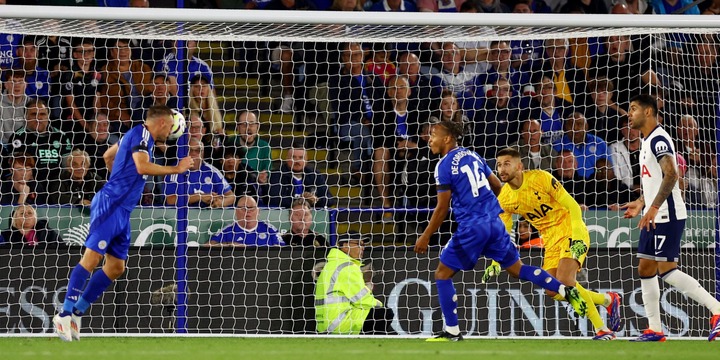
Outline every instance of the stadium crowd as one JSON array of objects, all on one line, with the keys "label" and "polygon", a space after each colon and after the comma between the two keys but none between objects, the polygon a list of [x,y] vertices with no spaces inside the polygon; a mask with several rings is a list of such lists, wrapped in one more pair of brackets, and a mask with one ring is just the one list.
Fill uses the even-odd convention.
[{"label": "stadium crowd", "polygon": [[[102,156],[127,130],[142,122],[149,106],[160,104],[175,108],[184,102],[190,137],[190,155],[200,160],[190,173],[190,206],[204,208],[230,207],[243,195],[251,195],[260,206],[321,208],[338,204],[328,187],[331,156],[309,163],[306,154],[307,149],[325,147],[332,155],[343,149],[352,155],[347,183],[364,188],[362,206],[425,208],[434,206],[434,169],[438,159],[427,147],[431,125],[445,119],[463,123],[466,132],[461,143],[493,162],[497,150],[510,144],[520,150],[525,168],[550,170],[584,208],[615,208],[640,195],[639,133],[627,127],[626,109],[631,95],[650,92],[657,96],[663,124],[676,138],[684,195],[690,207],[704,208],[717,206],[717,171],[714,130],[720,92],[717,37],[712,35],[634,35],[544,40],[386,44],[236,41],[227,53],[248,70],[242,75],[277,85],[280,94],[271,108],[227,108],[215,87],[237,74],[224,72],[208,65],[194,40],[186,43],[187,62],[178,61],[176,42],[129,39],[100,39],[0,34],[2,178],[0,204],[67,204],[87,206],[109,175]],[[186,2],[192,7],[233,9],[501,13],[513,13],[719,14],[720,1],[707,1],[691,6],[688,0],[638,0],[614,3],[595,0],[479,0],[475,1],[389,0],[360,2],[356,0],[199,0]],[[292,114],[296,127],[307,135],[303,142],[291,135],[291,146],[260,132],[264,113]],[[174,205],[178,194],[173,177],[149,179],[141,205]],[[10,4],[52,4],[103,6],[171,7],[175,1],[6,1]],[[161,163],[171,163],[178,158],[175,143],[157,145],[154,157]],[[324,118],[327,128],[310,134],[304,124],[314,117]],[[187,79],[187,96],[181,99],[179,79]],[[273,158],[273,149],[283,149],[286,159]],[[233,122],[226,122],[225,112],[236,114]]]}]

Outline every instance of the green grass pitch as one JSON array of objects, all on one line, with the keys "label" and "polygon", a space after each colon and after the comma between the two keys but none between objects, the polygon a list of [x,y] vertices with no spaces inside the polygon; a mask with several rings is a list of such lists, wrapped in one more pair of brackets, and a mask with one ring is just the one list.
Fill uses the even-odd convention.
[{"label": "green grass pitch", "polygon": [[720,342],[668,340],[664,343],[631,343],[625,340],[598,342],[586,340],[559,340],[469,339],[456,343],[427,343],[420,339],[300,338],[85,338],[78,342],[64,343],[56,338],[0,338],[0,359],[125,359],[129,360],[144,359],[202,360],[209,359],[246,359],[341,360],[362,359],[366,360],[399,359],[410,359],[414,360],[437,359],[458,360],[462,359],[511,360],[557,359],[586,360],[622,360],[627,359],[650,360],[683,360],[720,359]]}]

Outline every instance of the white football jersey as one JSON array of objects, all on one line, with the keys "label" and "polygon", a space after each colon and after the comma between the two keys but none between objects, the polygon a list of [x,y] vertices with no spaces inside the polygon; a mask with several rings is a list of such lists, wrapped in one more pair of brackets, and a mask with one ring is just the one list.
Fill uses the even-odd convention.
[{"label": "white football jersey", "polygon": [[[671,156],[675,159],[676,154],[673,142],[668,134],[659,124],[647,137],[642,140],[640,156],[641,176],[641,182],[645,204],[643,214],[649,209],[659,191],[662,181],[663,173],[659,164],[659,160],[665,156]],[[670,221],[685,219],[687,218],[686,206],[682,197],[678,182],[676,182],[671,193],[659,208],[655,221],[657,223],[666,223]],[[675,165],[677,171],[677,161]]]}]

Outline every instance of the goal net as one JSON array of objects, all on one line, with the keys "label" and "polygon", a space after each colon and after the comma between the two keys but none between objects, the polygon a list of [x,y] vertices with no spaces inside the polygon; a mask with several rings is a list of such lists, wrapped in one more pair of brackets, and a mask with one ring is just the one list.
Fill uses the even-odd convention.
[{"label": "goal net", "polygon": [[[441,250],[457,225],[449,218],[434,237],[428,255],[416,255],[411,248],[426,226],[436,202],[434,170],[439,158],[427,144],[432,126],[441,121],[462,122],[465,132],[460,144],[477,152],[494,168],[496,152],[509,146],[520,150],[525,168],[550,171],[579,203],[591,237],[591,249],[578,279],[588,290],[620,292],[624,325],[618,336],[637,336],[646,326],[637,270],[638,219],[626,220],[618,206],[640,196],[639,132],[628,128],[626,114],[630,97],[643,93],[656,95],[662,124],[675,140],[681,187],[688,211],[679,267],[715,295],[719,259],[716,245],[718,185],[716,129],[720,91],[718,67],[718,27],[696,21],[694,28],[657,21],[658,17],[552,15],[547,17],[478,15],[323,13],[120,9],[111,16],[92,9],[6,6],[0,13],[2,161],[0,272],[0,333],[52,333],[52,315],[62,308],[70,270],[78,263],[89,228],[91,200],[110,175],[102,154],[134,126],[140,125],[153,104],[179,109],[186,116],[188,137],[154,144],[154,162],[171,165],[184,153],[198,160],[185,181],[176,177],[150,177],[129,225],[132,235],[126,273],[92,306],[82,331],[89,333],[316,334],[314,285],[338,239],[361,237],[366,245],[362,260],[363,275],[374,296],[393,312],[392,329],[399,334],[425,336],[443,327],[433,276]],[[485,285],[480,282],[487,260],[481,258],[475,269],[455,275],[461,330],[469,336],[587,337],[593,334],[592,325],[532,286],[501,275]],[[666,285],[661,285],[661,312],[666,334],[677,337],[707,337],[709,311]],[[513,220],[512,233],[525,263],[543,264],[542,237],[526,222],[545,216],[545,207]]]}]

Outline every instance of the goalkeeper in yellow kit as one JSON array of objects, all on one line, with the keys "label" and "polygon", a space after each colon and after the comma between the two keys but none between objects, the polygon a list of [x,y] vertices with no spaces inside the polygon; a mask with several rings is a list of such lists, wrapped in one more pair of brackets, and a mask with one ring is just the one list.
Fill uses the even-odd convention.
[{"label": "goalkeeper in yellow kit", "polygon": [[[512,214],[521,215],[537,229],[542,237],[545,245],[544,251],[543,268],[567,286],[575,286],[588,304],[602,305],[607,308],[609,327],[605,325],[595,306],[590,306],[587,313],[597,333],[593,340],[611,340],[615,338],[615,332],[621,328],[620,305],[620,296],[613,292],[602,294],[584,289],[576,280],[576,275],[585,260],[590,243],[588,230],[583,220],[580,206],[555,178],[545,170],[523,170],[520,153],[512,148],[506,148],[497,153],[497,167],[499,178],[505,183],[498,197],[499,202],[504,212],[500,216],[509,232],[512,227]],[[494,262],[484,273],[483,282],[500,271]],[[547,293],[558,301],[565,301],[558,293]]]}]

